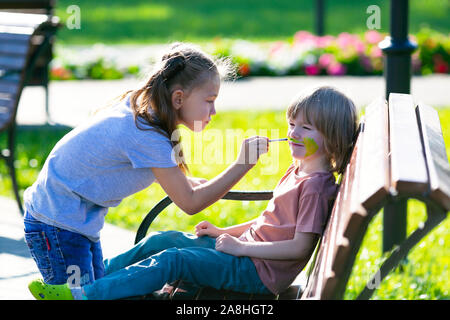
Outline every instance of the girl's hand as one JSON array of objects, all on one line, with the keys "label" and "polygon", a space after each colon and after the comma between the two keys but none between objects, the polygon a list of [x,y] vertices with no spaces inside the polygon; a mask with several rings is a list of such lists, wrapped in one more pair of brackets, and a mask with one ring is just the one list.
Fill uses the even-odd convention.
[{"label": "girl's hand", "polygon": [[188,178],[188,179],[192,187],[195,187],[204,183],[208,182],[208,180],[203,178],[189,177]]},{"label": "girl's hand", "polygon": [[195,230],[196,234],[198,237],[203,236],[209,236],[215,238],[221,235],[222,233],[222,229],[215,226],[209,222],[207,221],[203,221],[201,222],[195,226]]},{"label": "girl's hand", "polygon": [[239,155],[237,159],[237,163],[245,165],[254,166],[258,160],[261,155],[268,152],[269,146],[269,139],[266,137],[255,136],[246,139],[243,141]]},{"label": "girl's hand", "polygon": [[241,256],[245,255],[243,251],[245,244],[237,238],[225,233],[216,238],[216,242],[215,249],[222,252],[236,256]]}]

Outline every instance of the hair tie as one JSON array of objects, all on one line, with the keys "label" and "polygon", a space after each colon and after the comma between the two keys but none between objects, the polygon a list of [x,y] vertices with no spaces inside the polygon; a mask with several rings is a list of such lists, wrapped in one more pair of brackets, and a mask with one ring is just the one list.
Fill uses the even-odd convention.
[{"label": "hair tie", "polygon": [[184,69],[186,65],[186,60],[184,56],[182,55],[173,55],[175,56],[170,56],[168,57],[164,56],[162,60],[166,60],[165,67],[162,71],[163,81],[167,81],[168,80]]}]

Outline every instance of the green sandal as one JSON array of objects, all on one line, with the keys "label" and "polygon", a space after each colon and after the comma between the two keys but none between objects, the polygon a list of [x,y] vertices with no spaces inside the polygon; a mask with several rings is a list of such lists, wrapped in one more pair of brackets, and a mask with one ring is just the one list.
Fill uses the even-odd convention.
[{"label": "green sandal", "polygon": [[67,283],[62,285],[52,285],[46,284],[42,279],[38,279],[30,282],[28,287],[32,295],[38,300],[74,300],[70,289]]}]

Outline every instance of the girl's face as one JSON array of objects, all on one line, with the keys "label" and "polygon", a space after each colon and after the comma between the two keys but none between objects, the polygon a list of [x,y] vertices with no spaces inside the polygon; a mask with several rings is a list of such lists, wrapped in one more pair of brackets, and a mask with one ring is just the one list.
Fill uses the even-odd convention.
[{"label": "girl's face", "polygon": [[180,89],[175,91],[172,96],[172,100],[173,106],[177,109],[178,121],[179,124],[183,124],[193,131],[198,132],[202,131],[211,120],[211,116],[216,114],[215,105],[215,101],[219,93],[220,85],[220,79],[218,75],[214,75],[202,85],[195,87],[188,93]]},{"label": "girl's face", "polygon": [[289,145],[292,157],[297,160],[310,160],[322,158],[325,154],[324,149],[324,139],[321,133],[312,125],[307,123],[303,120],[303,116],[300,111],[299,114],[293,119],[288,119],[288,131]]}]

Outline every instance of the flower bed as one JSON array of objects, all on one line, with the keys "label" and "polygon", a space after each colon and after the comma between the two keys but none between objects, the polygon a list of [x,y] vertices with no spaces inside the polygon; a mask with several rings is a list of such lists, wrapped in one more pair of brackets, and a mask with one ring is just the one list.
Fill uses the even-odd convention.
[{"label": "flower bed", "polygon": [[[255,76],[312,75],[381,75],[383,70],[383,55],[377,44],[387,36],[376,31],[369,31],[362,35],[342,33],[337,36],[317,36],[305,31],[298,31],[290,42],[282,42],[258,43],[241,40],[215,39],[204,46],[205,50],[215,56],[222,57],[231,57],[237,68],[237,72],[240,77]],[[123,48],[97,45],[91,48],[75,49],[60,48],[52,63],[51,72],[51,78],[59,80],[74,79],[118,79],[131,76],[136,76],[145,71],[146,67],[161,53],[162,46],[153,46],[130,49],[125,53]],[[434,73],[449,73],[450,55],[450,36],[427,29],[422,29],[419,33],[410,36],[418,45],[418,49],[412,55],[412,69],[414,74],[424,75]]]}]

